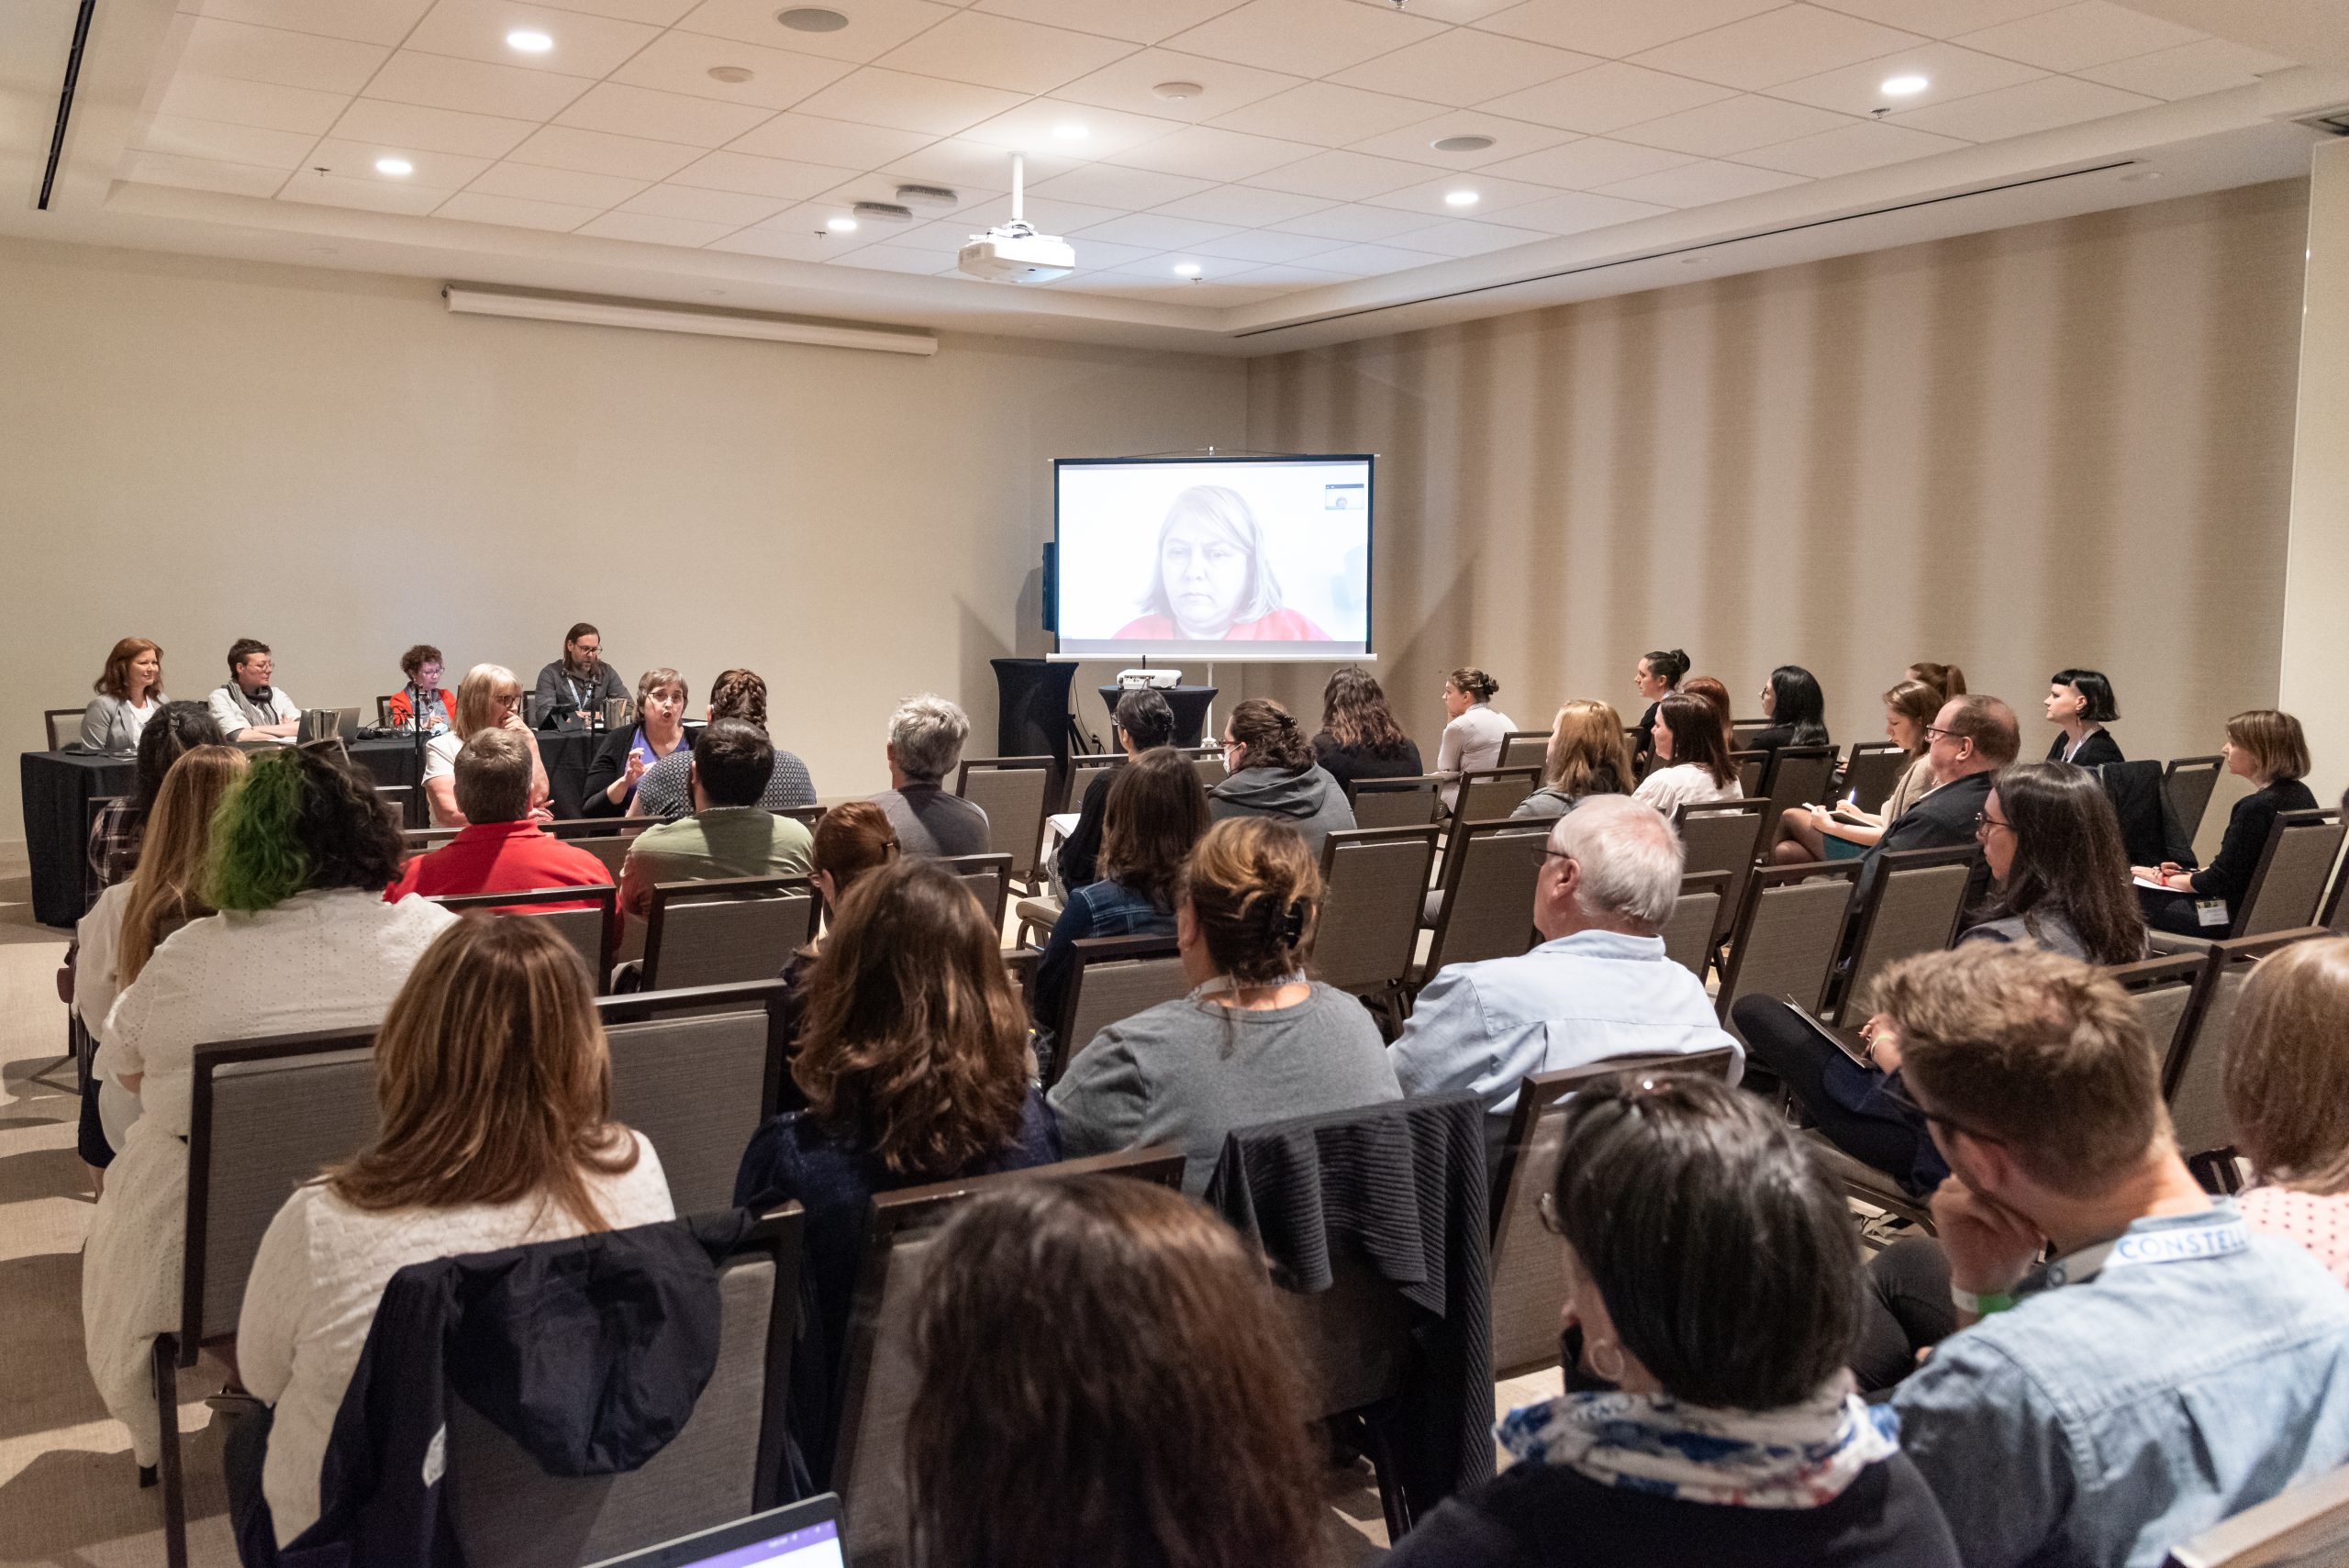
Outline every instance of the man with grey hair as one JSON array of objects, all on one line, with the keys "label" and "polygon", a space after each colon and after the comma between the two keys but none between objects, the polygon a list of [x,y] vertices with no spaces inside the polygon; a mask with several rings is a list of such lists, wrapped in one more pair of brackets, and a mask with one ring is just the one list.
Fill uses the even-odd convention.
[{"label": "man with grey hair", "polygon": [[1620,1056],[1687,1054],[1727,1047],[1737,1053],[1731,1079],[1742,1069],[1742,1047],[1720,1028],[1701,981],[1667,956],[1659,932],[1676,901],[1686,857],[1675,828],[1651,807],[1627,795],[1587,797],[1557,821],[1542,849],[1531,920],[1543,940],[1525,955],[1444,967],[1422,991],[1389,1057],[1408,1096],[1473,1089],[1487,1108],[1488,1147],[1498,1152],[1522,1078]]},{"label": "man with grey hair", "polygon": [[904,700],[890,717],[886,751],[893,787],[873,797],[889,817],[902,853],[932,857],[952,857],[989,852],[989,828],[986,813],[976,805],[942,790],[943,778],[955,769],[971,726],[959,706],[935,694],[924,694]]}]

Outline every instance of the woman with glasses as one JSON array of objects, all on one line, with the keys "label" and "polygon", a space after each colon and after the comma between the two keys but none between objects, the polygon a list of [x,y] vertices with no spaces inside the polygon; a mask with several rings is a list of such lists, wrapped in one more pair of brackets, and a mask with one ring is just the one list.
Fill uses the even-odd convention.
[{"label": "woman with glasses", "polygon": [[1771,754],[1787,746],[1829,744],[1830,736],[1824,721],[1824,694],[1816,677],[1802,666],[1786,665],[1775,669],[1759,694],[1764,716],[1773,720],[1772,727],[1754,736],[1749,747]]},{"label": "woman with glasses", "polygon": [[1342,788],[1319,763],[1298,724],[1281,704],[1265,699],[1247,699],[1235,706],[1223,732],[1223,761],[1228,775],[1208,791],[1209,816],[1213,820],[1258,816],[1284,822],[1301,835],[1317,862],[1328,833],[1356,828],[1353,808]]},{"label": "woman with glasses", "polygon": [[686,746],[683,717],[688,698],[688,685],[677,670],[662,666],[643,673],[635,691],[636,725],[615,728],[607,736],[587,770],[582,812],[588,817],[627,815],[641,778],[655,763]]},{"label": "woman with glasses", "polygon": [[453,728],[431,739],[427,744],[422,783],[435,827],[467,827],[468,821],[456,800],[455,762],[464,741],[481,730],[501,727],[522,736],[530,748],[533,767],[529,800],[533,814],[544,820],[551,790],[536,740],[522,717],[522,691],[512,671],[492,664],[478,664],[472,669],[459,684]]},{"label": "woman with glasses", "polygon": [[1497,1431],[1517,1462],[1484,1487],[1440,1505],[1390,1554],[1392,1568],[1542,1568],[1637,1562],[1731,1568],[1957,1568],[1947,1523],[1923,1477],[1901,1451],[1892,1412],[1863,1403],[1847,1365],[1860,1340],[1864,1295],[1859,1241],[1842,1198],[1790,1130],[1759,1102],[1708,1077],[1623,1075],[1587,1086],[1566,1102],[1557,1178],[1542,1215],[1562,1243],[1569,1393],[1512,1412]]}]

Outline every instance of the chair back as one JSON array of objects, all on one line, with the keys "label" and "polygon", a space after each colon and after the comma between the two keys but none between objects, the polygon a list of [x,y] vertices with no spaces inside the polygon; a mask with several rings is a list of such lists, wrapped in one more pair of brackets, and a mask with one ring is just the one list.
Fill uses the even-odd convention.
[{"label": "chair back", "polygon": [[629,1473],[582,1476],[551,1475],[519,1445],[458,1396],[448,1398],[445,1500],[451,1531],[467,1562],[513,1568],[579,1568],[745,1518],[775,1506],[785,1494],[784,1427],[791,1349],[797,1329],[804,1214],[796,1203],[766,1217],[719,1266],[720,1335],[715,1369],[682,1429],[652,1458]]},{"label": "chair back", "polygon": [[619,819],[606,818],[595,822],[596,832],[570,840],[573,846],[596,856],[605,866],[616,884],[621,879],[629,851],[638,835],[647,828],[659,825],[658,818]]},{"label": "chair back", "polygon": [[1858,861],[1814,865],[1760,868],[1752,874],[1731,930],[1716,1005],[1724,1027],[1736,1033],[1731,1014],[1734,1003],[1749,994],[1788,999],[1815,1015],[1820,1007],[1837,958],[1858,874]]},{"label": "chair back", "polygon": [[1684,877],[1672,914],[1661,931],[1668,958],[1689,969],[1700,981],[1705,977],[1711,959],[1713,932],[1718,929],[1729,877],[1726,872],[1708,872]]},{"label": "chair back", "polygon": [[2198,836],[2217,781],[2224,768],[2224,756],[2214,754],[2171,759],[2164,769],[2162,784],[2173,816],[2189,844]]},{"label": "chair back", "polygon": [[[615,910],[618,888],[608,884],[600,885],[551,887],[516,892],[436,895],[429,900],[456,912],[481,907],[499,915],[537,919],[569,943],[588,967],[592,986],[599,993],[605,990],[617,942]],[[590,907],[549,907],[586,903]]]},{"label": "chair back", "polygon": [[1073,966],[1057,1029],[1051,1076],[1056,1083],[1068,1062],[1105,1028],[1160,1004],[1180,998],[1189,992],[1175,940],[1169,935],[1079,939],[1073,945]]},{"label": "chair back", "polygon": [[1775,727],[1776,721],[1768,717],[1732,718],[1731,725],[1731,737],[1732,748],[1742,750],[1750,747],[1754,739],[1765,733]]},{"label": "chair back", "polygon": [[[48,751],[53,752],[62,750],[67,739],[78,740],[78,727],[85,710],[82,707],[42,709]],[[72,734],[61,736],[61,723],[70,722]]]},{"label": "chair back", "polygon": [[878,1568],[907,1562],[904,1530],[907,1509],[903,1457],[919,1372],[911,1343],[913,1306],[925,1276],[930,1248],[944,1223],[969,1199],[1012,1183],[1076,1174],[1105,1173],[1130,1176],[1172,1189],[1180,1187],[1185,1160],[1178,1148],[1153,1147],[1025,1170],[903,1189],[874,1198],[850,1315],[832,1486],[845,1500],[848,1519],[841,1533],[855,1568]]},{"label": "chair back", "polygon": [[1623,1056],[1524,1078],[1520,1087],[1496,1184],[1490,1262],[1493,1368],[1497,1379],[1519,1376],[1559,1363],[1559,1322],[1564,1303],[1563,1241],[1541,1221],[1541,1196],[1555,1188],[1563,1143],[1564,1101],[1593,1080],[1626,1072],[1686,1072],[1726,1078],[1734,1053],[1723,1048],[1689,1054]]},{"label": "chair back", "polygon": [[1502,768],[1533,767],[1538,773],[1546,763],[1551,733],[1546,730],[1512,730],[1504,735],[1497,765]]},{"label": "chair back", "polygon": [[787,1053],[774,1009],[787,989],[778,979],[756,984],[636,995],[612,1000],[604,1006],[611,1066],[613,1117],[643,1136],[658,1153],[677,1215],[706,1214],[732,1207],[735,1178],[743,1151],[778,1095]]},{"label": "chair back", "polygon": [[1447,851],[1443,896],[1423,975],[1431,977],[1445,965],[1523,954],[1534,944],[1532,907],[1539,867],[1537,855],[1554,824],[1545,820],[1503,820],[1465,822],[1453,828]]},{"label": "chair back", "polygon": [[[122,796],[96,795],[87,798],[84,807],[80,844],[86,847],[94,844],[98,821]],[[93,905],[103,891],[104,884],[100,867],[86,848],[80,857],[83,907]]]},{"label": "chair back", "polygon": [[1835,790],[1840,798],[1849,798],[1857,807],[1874,813],[1881,810],[1913,761],[1909,752],[1893,742],[1857,742],[1850,749]]},{"label": "chair back", "polygon": [[1947,948],[1953,941],[1981,861],[1977,847],[1960,846],[1879,854],[1876,876],[1856,916],[1856,936],[1848,979],[1836,1008],[1836,1022],[1846,1023],[1865,1016],[1877,975],[1902,958]]},{"label": "chair back", "polygon": [[1463,823],[1507,818],[1539,784],[1539,767],[1503,768],[1464,772],[1461,774],[1453,820]]},{"label": "chair back", "polygon": [[2233,910],[2230,936],[2257,936],[2316,924],[2341,849],[2344,831],[2340,810],[2283,812],[2277,818],[2241,909]]},{"label": "chair back", "polygon": [[1764,797],[1763,784],[1770,754],[1763,751],[1736,750],[1730,752],[1729,761],[1737,769],[1742,795],[1747,798],[1757,799]]},{"label": "chair back", "polygon": [[2154,957],[2132,963],[2107,967],[2103,973],[2128,992],[2157,1060],[2165,1063],[2171,1059],[2193,1015],[2192,1004],[2198,999],[2198,985],[2207,967],[2207,953],[2197,951]]},{"label": "chair back", "polygon": [[2349,1466],[2294,1487],[2235,1515],[2172,1547],[2163,1568],[2310,1568],[2349,1562]]},{"label": "chair back", "polygon": [[1713,934],[1717,941],[1725,933],[1743,895],[1745,885],[1766,841],[1762,831],[1770,804],[1759,798],[1681,805],[1675,809],[1674,819],[1683,842],[1685,876],[1720,871],[1728,874],[1720,917]]},{"label": "chair back", "polygon": [[1057,809],[1063,813],[1079,809],[1095,778],[1114,769],[1126,760],[1122,752],[1100,753],[1073,753],[1069,760],[1064,784]]},{"label": "chair back", "polygon": [[812,835],[817,826],[829,808],[819,805],[785,806],[774,812],[775,816],[791,819],[807,828]]},{"label": "chair back", "polygon": [[986,913],[991,926],[1000,932],[1003,923],[1009,883],[1013,880],[1012,855],[999,851],[991,853],[941,858],[936,862],[952,870],[973,894]]},{"label": "chair back", "polygon": [[2234,1135],[2223,1092],[2224,1065],[2233,1039],[2243,988],[2258,960],[2291,943],[2329,934],[2321,928],[2310,928],[2210,943],[2198,995],[2188,1004],[2190,1011],[2164,1065],[2163,1086],[2180,1153],[2188,1159],[2233,1150]]},{"label": "chair back", "polygon": [[1836,751],[1831,745],[1788,745],[1773,753],[1767,765],[1760,793],[1766,805],[1760,841],[1765,847],[1775,842],[1779,817],[1789,807],[1809,804],[1823,804],[1828,800],[1836,763]]},{"label": "chair back", "polygon": [[1044,821],[1050,806],[1055,761],[1052,756],[963,760],[958,772],[955,793],[987,812],[990,851],[1009,856],[1009,877],[1031,884],[1037,876]]},{"label": "chair back", "polygon": [[413,859],[446,844],[463,829],[452,827],[426,827],[402,829],[405,859]]},{"label": "chair back", "polygon": [[1438,830],[1432,824],[1416,827],[1335,831],[1325,840],[1321,866],[1326,889],[1310,956],[1319,979],[1335,987],[1359,995],[1383,992],[1407,979],[1416,951],[1423,898],[1435,861]]},{"label": "chair back", "polygon": [[1440,791],[1445,781],[1439,775],[1425,774],[1409,777],[1356,781],[1348,786],[1357,827],[1365,829],[1421,826],[1435,821],[1441,806]]},{"label": "chair back", "polygon": [[401,827],[429,825],[424,802],[416,785],[388,784],[379,783],[374,786],[376,795],[392,812]]},{"label": "chair back", "polygon": [[655,884],[648,913],[642,964],[644,990],[678,989],[770,979],[779,974],[789,956],[811,939],[819,897],[806,876],[768,876]]},{"label": "chair back", "polygon": [[1228,776],[1220,745],[1182,749],[1191,759],[1203,789],[1211,789]]}]

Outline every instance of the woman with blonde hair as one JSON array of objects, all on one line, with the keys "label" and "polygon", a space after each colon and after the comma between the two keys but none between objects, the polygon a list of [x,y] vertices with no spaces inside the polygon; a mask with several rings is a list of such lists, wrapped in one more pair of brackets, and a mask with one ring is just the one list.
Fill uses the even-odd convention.
[{"label": "woman with blonde hair", "polygon": [[374,1043],[380,1129],[366,1149],[294,1192],[273,1218],[254,1258],[238,1329],[238,1366],[247,1390],[273,1407],[270,1419],[239,1422],[225,1462],[239,1518],[263,1500],[280,1547],[317,1520],[321,1467],[345,1393],[388,1281],[408,1264],[667,1220],[674,1217],[663,1170],[649,1140],[611,1118],[609,1051],[584,973],[569,945],[540,922],[478,912],[454,923],[429,945],[392,1005]]},{"label": "woman with blonde hair", "polygon": [[2176,862],[2131,868],[2136,879],[2170,890],[2138,889],[2148,924],[2158,929],[2188,936],[2205,935],[2198,906],[2214,901],[2224,906],[2225,918],[2232,919],[2248,893],[2279,814],[2317,809],[2317,799],[2303,780],[2311,764],[2301,722],[2289,713],[2260,708],[2239,713],[2227,721],[2222,752],[2226,773],[2248,780],[2254,790],[2234,803],[2219,851],[2207,867],[2195,871]]},{"label": "woman with blonde hair", "polygon": [[2237,1200],[2252,1229],[2297,1240],[2349,1286],[2349,938],[2333,937],[2290,944],[2261,962],[2243,986],[2224,1075],[2224,1095],[2239,1150],[2251,1162],[2257,1184]]},{"label": "woman with blonde hair", "polygon": [[1330,640],[1328,633],[1301,613],[1286,607],[1257,517],[1242,495],[1223,485],[1194,485],[1177,495],[1161,524],[1150,587],[1141,599],[1142,615],[1119,629],[1117,637],[1187,640]]},{"label": "woman with blonde hair", "polygon": [[1857,857],[1880,840],[1886,829],[1938,783],[1932,771],[1928,730],[1947,697],[1933,684],[1906,678],[1884,693],[1887,738],[1907,750],[1911,759],[1880,811],[1872,813],[1846,801],[1829,807],[1810,806],[1789,808],[1781,817],[1779,838],[1772,851],[1776,864],[1793,864]]},{"label": "woman with blonde hair", "polygon": [[79,731],[79,743],[84,750],[119,756],[134,754],[145,727],[167,699],[162,687],[161,648],[147,638],[127,637],[117,642],[92,690],[96,694],[85,708]]},{"label": "woman with blonde hair", "polygon": [[1318,865],[1297,829],[1264,817],[1234,817],[1211,825],[1186,863],[1175,893],[1176,939],[1191,993],[1102,1029],[1089,1043],[1063,1042],[1072,1054],[1050,1097],[1072,1157],[1163,1142],[1180,1144],[1186,1151],[1185,1189],[1195,1197],[1205,1191],[1229,1129],[1242,1126],[1401,1098],[1401,1089],[1372,1016],[1356,998],[1311,979],[1306,970],[1324,890]]},{"label": "woman with blonde hair", "polygon": [[458,686],[453,728],[428,741],[422,783],[435,827],[466,827],[470,824],[455,799],[455,762],[464,741],[484,728],[503,728],[521,735],[529,744],[533,762],[529,801],[534,818],[549,819],[545,807],[551,793],[536,739],[522,717],[522,690],[515,674],[505,667],[484,663],[472,667]]},{"label": "woman with blonde hair", "polygon": [[1617,710],[1602,700],[1570,701],[1558,710],[1545,756],[1542,784],[1511,812],[1513,817],[1551,820],[1563,816],[1590,795],[1629,795],[1636,786],[1631,745]]}]

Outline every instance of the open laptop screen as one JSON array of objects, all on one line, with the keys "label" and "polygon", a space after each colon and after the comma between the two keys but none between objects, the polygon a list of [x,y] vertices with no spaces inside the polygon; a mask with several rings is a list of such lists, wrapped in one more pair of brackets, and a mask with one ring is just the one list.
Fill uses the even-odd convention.
[{"label": "open laptop screen", "polygon": [[829,1520],[777,1535],[770,1539],[722,1551],[715,1555],[696,1560],[692,1568],[841,1568],[844,1563],[837,1524]]},{"label": "open laptop screen", "polygon": [[835,1495],[825,1495],[607,1561],[596,1568],[846,1568],[840,1529],[840,1500]]}]

